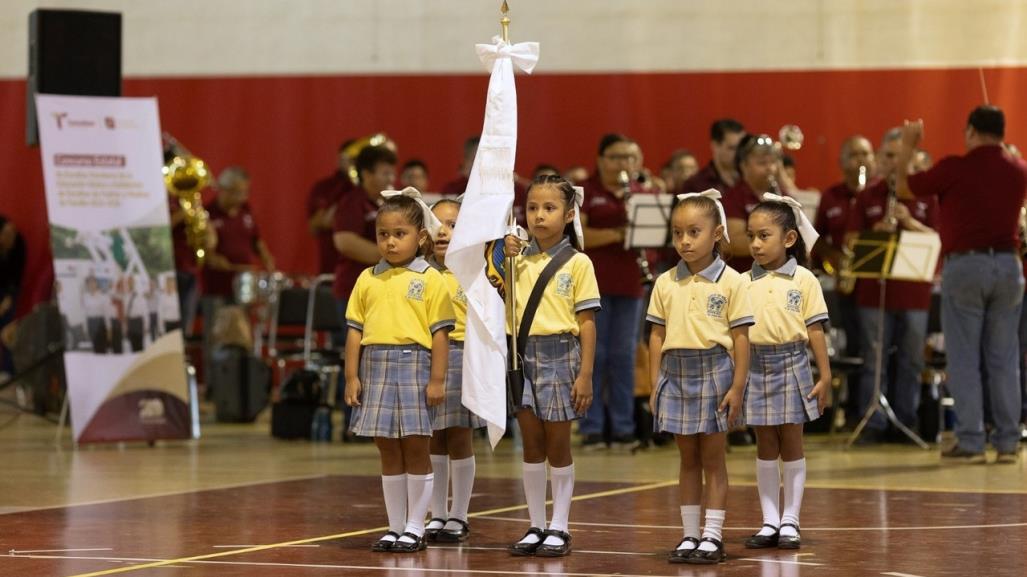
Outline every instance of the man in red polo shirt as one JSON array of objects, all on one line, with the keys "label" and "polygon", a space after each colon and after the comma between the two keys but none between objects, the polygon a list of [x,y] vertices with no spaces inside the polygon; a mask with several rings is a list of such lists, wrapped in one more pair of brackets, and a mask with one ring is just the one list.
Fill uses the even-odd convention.
[{"label": "man in red polo shirt", "polygon": [[710,129],[710,137],[711,159],[709,163],[679,186],[675,193],[701,192],[711,188],[715,189],[724,194],[739,181],[739,176],[735,161],[738,144],[745,135],[744,126],[739,122],[731,118],[723,118],[713,122]]},{"label": "man in red polo shirt", "polygon": [[333,243],[333,231],[337,201],[347,192],[356,187],[349,176],[351,160],[344,150],[353,140],[342,143],[337,152],[337,169],[332,175],[320,180],[314,184],[309,193],[307,206],[308,226],[310,232],[316,239],[318,247],[318,274],[333,273],[337,257],[337,253]]},{"label": "man in red polo shirt", "polygon": [[[1027,166],[1002,148],[1005,123],[1003,111],[993,106],[979,106],[970,113],[964,132],[967,154],[943,158],[930,170],[911,176],[899,175],[896,186],[900,196],[937,197],[941,209],[940,232],[945,261],[942,276],[942,322],[947,354],[947,387],[955,401],[957,444],[941,456],[973,462],[983,462],[986,439],[982,398],[988,398],[994,425],[989,440],[997,451],[999,463],[1017,463],[1021,399],[1017,331],[1024,290],[1024,277],[1017,251],[1019,246],[1018,216],[1027,192]],[[909,162],[922,135],[922,122],[905,124],[899,162]]]},{"label": "man in red polo shirt", "polygon": [[[875,279],[858,279],[854,292],[862,335],[861,342],[864,360],[857,397],[859,412],[863,414],[872,402],[877,350],[889,351],[895,348],[895,366],[894,379],[889,378],[888,361],[882,363],[881,392],[886,395],[899,421],[911,429],[916,430],[928,317],[931,299],[932,282],[886,280],[883,340],[878,349],[877,336],[882,319],[879,310],[881,282]],[[887,231],[906,230],[920,232],[933,231],[937,224],[938,214],[937,203],[933,198],[908,199],[895,202],[893,213],[888,215],[889,200],[896,173],[908,171],[910,164],[898,164],[898,153],[901,146],[901,130],[897,128],[886,132],[879,149],[877,165],[881,179],[857,196],[849,217],[848,232],[850,241],[862,231]],[[886,440],[888,424],[882,412],[875,412],[860,440],[863,444]],[[896,434],[893,439],[900,442],[904,437]]]},{"label": "man in red polo shirt", "polygon": [[[581,220],[584,230],[586,253],[594,263],[603,312],[597,316],[597,340],[594,370],[594,402],[578,426],[587,450],[606,448],[605,434],[607,413],[610,419],[610,447],[620,449],[630,449],[636,446],[634,415],[634,371],[642,310],[643,286],[637,251],[624,249],[624,239],[627,217],[624,185],[618,179],[622,170],[636,176],[640,170],[638,148],[632,140],[620,134],[607,134],[600,139],[596,170],[584,184],[584,203],[581,210]],[[630,193],[645,192],[635,178],[629,178]]]},{"label": "man in red polo shirt", "polygon": [[250,177],[242,167],[233,166],[223,170],[218,177],[218,192],[215,200],[206,207],[209,217],[209,223],[216,235],[216,247],[210,252],[203,270],[204,285],[203,290],[204,295],[232,300],[233,294],[232,282],[236,273],[256,268],[257,264],[268,271],[274,270],[274,259],[260,236],[258,228],[247,202],[250,190]]}]

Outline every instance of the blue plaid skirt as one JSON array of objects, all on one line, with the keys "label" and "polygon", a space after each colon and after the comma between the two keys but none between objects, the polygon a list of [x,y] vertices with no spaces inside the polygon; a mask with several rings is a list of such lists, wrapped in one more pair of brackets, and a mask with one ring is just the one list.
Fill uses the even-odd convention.
[{"label": "blue plaid skirt", "polygon": [[[577,419],[579,415],[575,412],[571,394],[574,382],[580,370],[581,362],[580,344],[578,338],[568,332],[564,334],[532,336],[528,337],[523,364],[523,369],[525,382],[524,391],[520,408],[532,408],[541,421],[568,421]],[[535,397],[531,393],[534,383]],[[534,405],[536,397],[538,401],[538,406]]]},{"label": "blue plaid skirt", "polygon": [[676,349],[665,351],[662,356],[660,374],[656,392],[656,405],[653,409],[655,431],[683,435],[728,432],[727,411],[718,411],[719,406],[732,384],[734,368],[733,361],[725,348],[717,346],[708,350]]},{"label": "blue plaid skirt", "polygon": [[430,375],[431,352],[420,345],[369,345],[362,349],[359,374],[362,387],[359,406],[353,408],[351,419],[351,431],[356,435],[368,437],[400,438],[410,436],[428,436],[432,434],[431,420],[427,404],[426,389]]},{"label": "blue plaid skirt", "polygon": [[805,341],[798,341],[779,345],[751,345],[750,372],[745,398],[745,423],[751,426],[773,426],[785,424],[799,424],[818,419],[820,414],[816,399],[807,399],[814,386]]},{"label": "blue plaid skirt", "polygon": [[443,403],[434,407],[429,407],[433,430],[441,430],[452,427],[459,427],[477,429],[485,426],[485,421],[471,412],[462,405],[462,382],[463,370],[462,366],[464,342],[460,341],[449,341],[448,368],[445,386],[445,399]]}]

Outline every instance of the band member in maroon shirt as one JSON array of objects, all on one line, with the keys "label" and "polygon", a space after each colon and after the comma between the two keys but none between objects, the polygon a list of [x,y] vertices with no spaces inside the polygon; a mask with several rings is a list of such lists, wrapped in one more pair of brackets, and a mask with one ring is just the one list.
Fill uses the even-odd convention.
[{"label": "band member in maroon shirt", "polygon": [[[881,392],[885,394],[899,421],[911,429],[916,430],[920,393],[932,282],[885,280],[885,290],[883,342],[877,344],[879,328],[880,281],[873,279],[858,279],[854,294],[859,313],[861,333],[861,345],[864,360],[857,397],[860,414],[864,413],[872,402],[878,344],[883,351],[895,350],[895,374],[886,369],[890,364],[887,353],[882,363]],[[892,214],[888,213],[896,175],[900,171],[907,172],[911,165],[897,163],[902,130],[895,128],[886,133],[878,150],[877,165],[880,180],[859,195],[850,213],[848,228],[850,241],[862,231],[898,231],[931,232],[937,226],[938,214],[937,202],[932,197],[895,201]],[[888,422],[881,412],[876,412],[867,424],[859,442],[870,443],[886,440]],[[903,440],[904,436],[896,435],[894,440]]]},{"label": "band member in maroon shirt", "polygon": [[745,135],[745,130],[742,124],[736,120],[729,118],[723,118],[713,122],[710,129],[710,145],[712,157],[708,164],[678,187],[676,193],[700,192],[712,188],[718,190],[724,195],[738,182],[739,176],[735,161],[738,144]]},{"label": "band member in maroon shirt", "polygon": [[[605,432],[607,412],[610,419],[610,447],[628,449],[636,447],[634,415],[634,371],[644,292],[638,260],[638,251],[624,249],[625,229],[627,222],[626,198],[628,194],[644,192],[635,177],[641,170],[638,148],[632,140],[620,134],[607,134],[600,140],[595,173],[584,183],[584,204],[581,210],[581,221],[584,228],[585,251],[595,265],[603,312],[597,316],[597,342],[594,375],[594,401],[579,426],[585,449],[606,448]],[[629,174],[628,183],[623,185],[619,177],[622,171]]]},{"label": "band member in maroon shirt", "polygon": [[223,170],[218,177],[218,191],[215,200],[206,207],[209,215],[209,225],[215,232],[217,239],[215,248],[209,252],[203,271],[204,285],[204,295],[232,299],[232,282],[236,273],[260,267],[269,271],[274,271],[274,259],[260,235],[248,203],[250,180],[248,173],[242,167],[230,167]]},{"label": "band member in maroon shirt", "polygon": [[333,273],[337,255],[332,239],[336,205],[339,199],[347,192],[356,187],[349,176],[351,161],[344,149],[353,141],[346,141],[337,150],[337,169],[332,175],[320,180],[314,184],[310,191],[307,204],[308,226],[311,234],[316,238],[318,247],[318,274]]},{"label": "band member in maroon shirt", "polygon": [[[1011,156],[1003,146],[1005,120],[1003,112],[995,106],[979,106],[970,113],[963,132],[967,154],[943,158],[931,169],[908,177],[901,173],[896,181],[899,197],[937,198],[941,209],[940,232],[944,262],[942,277],[942,324],[945,338],[948,376],[947,386],[955,401],[957,445],[942,453],[942,457],[983,463],[985,445],[989,440],[998,452],[997,463],[1017,463],[1021,399],[1017,331],[1024,290],[1024,278],[1018,253],[1020,238],[1017,220],[1027,192],[1027,164]],[[922,122],[907,123],[903,131],[899,163],[910,162],[923,133]],[[989,439],[984,427],[983,398],[989,401],[993,426]]]}]

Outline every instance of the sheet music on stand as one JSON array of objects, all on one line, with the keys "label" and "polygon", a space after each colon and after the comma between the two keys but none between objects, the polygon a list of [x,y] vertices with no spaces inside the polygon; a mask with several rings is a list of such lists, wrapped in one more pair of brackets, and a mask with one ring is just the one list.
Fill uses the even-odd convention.
[{"label": "sheet music on stand", "polygon": [[881,411],[892,425],[923,449],[929,449],[928,444],[905,425],[899,421],[882,391],[884,324],[887,280],[907,280],[925,282],[933,281],[940,253],[941,244],[939,235],[933,232],[922,232],[902,231],[898,233],[870,231],[861,233],[853,246],[850,275],[858,278],[879,280],[878,328],[876,342],[874,390],[871,403],[845,445],[849,448],[858,438],[875,412]]},{"label": "sheet music on stand", "polygon": [[674,196],[669,194],[635,194],[629,198],[626,205],[628,216],[628,224],[625,234],[624,249],[652,248],[662,248],[669,245],[669,238],[670,218]]}]

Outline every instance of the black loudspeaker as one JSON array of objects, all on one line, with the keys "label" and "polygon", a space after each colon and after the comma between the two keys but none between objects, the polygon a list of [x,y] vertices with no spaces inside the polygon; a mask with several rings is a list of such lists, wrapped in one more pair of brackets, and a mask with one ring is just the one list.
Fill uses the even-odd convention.
[{"label": "black loudspeaker", "polygon": [[26,90],[26,140],[29,147],[38,144],[37,121],[34,94],[84,95],[91,96],[121,96],[121,13],[38,9],[29,14],[29,60]]},{"label": "black loudspeaker", "polygon": [[270,388],[270,369],[261,359],[253,357],[245,348],[229,345],[220,348],[214,352],[211,364],[211,373],[208,378],[208,385],[213,391],[217,420],[221,422],[250,422],[256,419],[260,411],[267,405]]}]

